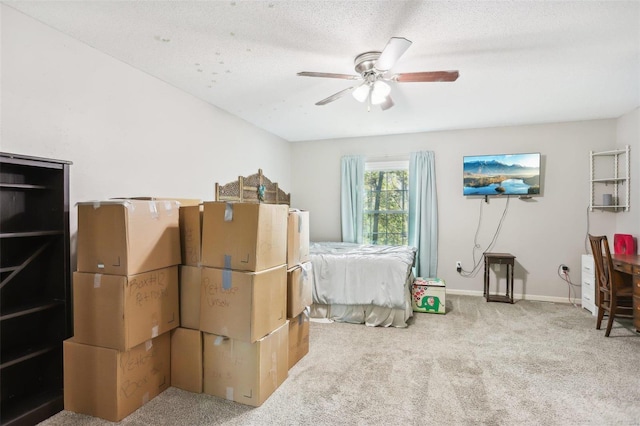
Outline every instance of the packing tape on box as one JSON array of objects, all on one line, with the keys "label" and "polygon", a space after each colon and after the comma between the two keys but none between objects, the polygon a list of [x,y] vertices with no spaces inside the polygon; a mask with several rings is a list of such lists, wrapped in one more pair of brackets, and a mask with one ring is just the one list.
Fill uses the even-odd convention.
[{"label": "packing tape on box", "polygon": [[223,289],[228,290],[230,289],[232,285],[231,262],[231,256],[229,255],[224,255],[224,268],[222,272]]},{"label": "packing tape on box", "polygon": [[219,346],[221,345],[223,341],[228,339],[228,337],[222,336],[216,336],[216,337],[214,340],[214,346]]},{"label": "packing tape on box", "polygon": [[99,209],[103,204],[108,205],[121,205],[128,209],[134,210],[135,206],[131,202],[131,201],[119,199],[115,198],[110,200],[102,201],[97,200],[79,203],[76,203],[76,205],[86,205],[91,204],[94,209]]},{"label": "packing tape on box", "polygon": [[168,200],[165,200],[163,204],[164,204],[164,208],[168,215],[169,216],[171,216],[173,214],[173,210],[172,201]]},{"label": "packing tape on box", "polygon": [[234,388],[232,387],[227,387],[226,390],[226,399],[232,401],[235,399],[233,397],[234,393]]},{"label": "packing tape on box", "polygon": [[299,264],[303,271],[303,275],[305,279],[306,279],[309,272],[312,268],[312,266],[311,262],[306,262],[308,263],[299,263]]},{"label": "packing tape on box", "polygon": [[95,274],[94,277],[93,287],[96,288],[100,288],[101,284],[101,280],[102,274]]},{"label": "packing tape on box", "polygon": [[142,396],[142,403],[143,405],[147,403],[149,400],[149,392],[145,392]]},{"label": "packing tape on box", "polygon": [[145,341],[145,350],[148,351],[152,349],[153,345],[153,344],[152,340],[149,340]]},{"label": "packing tape on box", "polygon": [[229,290],[232,286],[232,271],[229,269],[225,269],[222,271],[222,275],[223,289],[225,290]]},{"label": "packing tape on box", "polygon": [[156,325],[154,327],[153,325],[151,332],[152,338],[154,338],[158,336],[159,334],[159,327],[160,326]]},{"label": "packing tape on box", "polygon": [[233,205],[230,203],[226,203],[225,206],[224,220],[225,222],[232,221],[233,219]]},{"label": "packing tape on box", "polygon": [[158,219],[159,217],[159,213],[157,207],[157,205],[155,201],[149,201],[148,203],[150,212],[153,219]]}]

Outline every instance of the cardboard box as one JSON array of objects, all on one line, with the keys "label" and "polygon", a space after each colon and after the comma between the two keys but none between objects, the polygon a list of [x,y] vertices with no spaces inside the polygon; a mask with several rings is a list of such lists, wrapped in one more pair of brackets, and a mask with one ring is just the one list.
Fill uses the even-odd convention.
[{"label": "cardboard box", "polygon": [[285,323],[273,332],[253,343],[244,342],[210,334],[204,332],[204,382],[203,389],[204,393],[251,406],[259,406],[288,378],[288,336],[289,324]]},{"label": "cardboard box", "polygon": [[201,248],[203,205],[190,205],[179,207],[179,219],[182,263],[186,265],[195,266],[200,266],[201,262]]},{"label": "cardboard box", "polygon": [[242,203],[205,202],[203,218],[202,255],[202,265],[210,267],[247,271],[260,271],[281,265],[286,263],[288,205]]},{"label": "cardboard box", "polygon": [[195,393],[202,393],[203,383],[203,344],[202,331],[183,328],[179,327],[171,331],[171,386]]},{"label": "cardboard box", "polygon": [[71,411],[105,419],[114,422],[120,421],[170,386],[170,337],[168,332],[126,351],[120,351],[113,349],[79,343],[73,338],[63,341],[64,361],[64,409]]},{"label": "cardboard box", "polygon": [[428,278],[416,277],[412,286],[412,307],[414,312],[426,312],[442,314],[446,314],[445,304],[446,300],[446,286],[445,281],[439,278]]},{"label": "cardboard box", "polygon": [[202,268],[193,266],[180,265],[180,326],[186,328],[194,329],[198,330],[200,326],[200,312],[201,294]]},{"label": "cardboard box", "polygon": [[109,201],[78,203],[77,262],[77,271],[126,276],[163,268],[181,263],[178,202],[170,200],[157,201],[131,200],[111,200]]},{"label": "cardboard box", "polygon": [[299,314],[296,318],[289,319],[289,347],[288,364],[290,369],[309,352],[309,329],[310,329],[308,312],[305,310]]},{"label": "cardboard box", "polygon": [[287,286],[286,265],[281,266],[258,272],[244,272],[203,267],[202,272],[202,279],[200,319],[200,330],[209,333],[227,337],[246,342],[255,342],[279,327],[286,322],[286,290]]},{"label": "cardboard box", "polygon": [[310,242],[309,239],[309,212],[290,208],[288,218],[288,229],[287,233],[288,237],[287,246],[287,264],[290,269],[293,266],[310,260],[309,249]]},{"label": "cardboard box", "polygon": [[287,270],[287,318],[294,318],[306,308],[312,304],[312,293],[313,279],[312,266],[311,262],[307,262]]},{"label": "cardboard box", "polygon": [[117,349],[123,351],[134,347],[145,341],[154,338],[179,326],[178,265],[162,269],[129,276],[107,275],[79,272],[74,272],[73,281],[74,333],[75,342]]}]

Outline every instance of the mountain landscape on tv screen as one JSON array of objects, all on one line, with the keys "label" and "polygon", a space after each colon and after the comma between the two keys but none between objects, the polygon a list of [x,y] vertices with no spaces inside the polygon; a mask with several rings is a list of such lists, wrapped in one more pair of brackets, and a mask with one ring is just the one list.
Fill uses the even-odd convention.
[{"label": "mountain landscape on tv screen", "polygon": [[509,195],[513,194],[518,195],[540,194],[539,177],[539,167],[530,167],[521,165],[516,163],[512,164],[506,164],[494,159],[490,160],[474,160],[463,163],[464,183],[464,195]]}]

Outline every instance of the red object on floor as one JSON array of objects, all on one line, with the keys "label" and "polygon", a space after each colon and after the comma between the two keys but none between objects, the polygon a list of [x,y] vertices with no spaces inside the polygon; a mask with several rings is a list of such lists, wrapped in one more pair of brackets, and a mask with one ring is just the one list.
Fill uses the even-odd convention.
[{"label": "red object on floor", "polygon": [[614,234],[614,254],[625,254],[636,255],[636,246],[635,241],[632,235],[628,234]]}]

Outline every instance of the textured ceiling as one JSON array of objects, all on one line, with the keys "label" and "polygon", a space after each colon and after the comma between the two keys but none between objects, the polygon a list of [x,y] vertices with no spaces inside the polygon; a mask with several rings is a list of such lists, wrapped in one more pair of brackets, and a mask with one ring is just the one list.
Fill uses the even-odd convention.
[{"label": "textured ceiling", "polygon": [[[2,2],[97,49],[285,139],[291,141],[541,123],[617,117],[640,105],[640,1],[631,1],[333,1],[236,1],[6,1]],[[391,83],[395,106],[385,112],[374,106],[370,111],[349,95],[321,107],[314,103],[357,83],[347,80],[295,76],[300,71],[354,74],[353,61],[358,53],[383,49],[390,37],[404,37],[414,42],[391,71],[400,72],[459,70],[461,78],[451,83]]]}]

